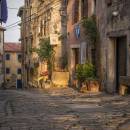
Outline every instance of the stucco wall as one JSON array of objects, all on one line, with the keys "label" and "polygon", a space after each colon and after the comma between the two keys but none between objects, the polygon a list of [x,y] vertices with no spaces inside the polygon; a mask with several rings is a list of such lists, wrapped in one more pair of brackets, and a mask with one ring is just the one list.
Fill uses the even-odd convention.
[{"label": "stucco wall", "polygon": [[[18,79],[21,79],[21,75],[19,75],[17,74],[17,70],[19,68],[21,69],[21,62],[19,62],[17,56],[18,54],[21,54],[21,53],[11,53],[11,52],[5,52],[5,56],[6,56],[6,54],[10,54],[10,60],[7,60],[5,59],[5,69],[7,68],[10,68],[10,74],[7,74],[5,73],[5,78],[7,80],[7,79],[10,79],[12,74],[15,74],[17,76]],[[5,70],[6,71],[6,70]]]}]

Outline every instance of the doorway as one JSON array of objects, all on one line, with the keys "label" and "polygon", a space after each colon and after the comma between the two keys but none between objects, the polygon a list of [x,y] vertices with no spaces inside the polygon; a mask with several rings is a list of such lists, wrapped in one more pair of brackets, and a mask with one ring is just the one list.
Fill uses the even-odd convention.
[{"label": "doorway", "polygon": [[116,40],[116,92],[119,92],[120,78],[120,76],[126,76],[126,73],[127,69],[126,71],[127,61],[127,37],[125,36],[121,37],[118,37]]},{"label": "doorway", "polygon": [[22,80],[21,79],[17,79],[16,88],[18,89],[22,89]]},{"label": "doorway", "polygon": [[78,48],[72,48],[71,55],[71,68],[70,72],[71,70],[72,79],[76,78],[75,77],[76,68],[77,64],[81,63],[78,61],[80,61],[79,56],[80,49]]},{"label": "doorway", "polygon": [[77,48],[75,49],[74,50],[74,59],[75,63],[74,67],[75,71],[76,69],[77,64],[79,64],[79,49]]}]

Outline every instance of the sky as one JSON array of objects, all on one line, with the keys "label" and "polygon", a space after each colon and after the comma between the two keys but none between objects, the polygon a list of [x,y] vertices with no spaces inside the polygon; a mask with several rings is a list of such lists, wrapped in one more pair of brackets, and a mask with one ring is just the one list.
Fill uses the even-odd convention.
[{"label": "sky", "polygon": [[[20,7],[24,4],[24,0],[7,0],[7,6],[9,7],[8,10],[8,19],[6,24],[4,25],[5,27],[14,23],[20,20],[19,16],[18,18],[17,15],[19,6]],[[5,35],[5,42],[19,42],[20,34],[20,28],[21,27],[17,26],[6,30]],[[17,8],[15,9],[9,9],[11,8]]]}]

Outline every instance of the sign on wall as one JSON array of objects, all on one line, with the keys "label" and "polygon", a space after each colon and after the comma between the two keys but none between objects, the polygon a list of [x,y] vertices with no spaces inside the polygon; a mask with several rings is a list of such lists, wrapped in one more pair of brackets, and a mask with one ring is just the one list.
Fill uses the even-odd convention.
[{"label": "sign on wall", "polygon": [[59,36],[56,34],[50,34],[50,43],[51,45],[55,45],[59,44]]}]

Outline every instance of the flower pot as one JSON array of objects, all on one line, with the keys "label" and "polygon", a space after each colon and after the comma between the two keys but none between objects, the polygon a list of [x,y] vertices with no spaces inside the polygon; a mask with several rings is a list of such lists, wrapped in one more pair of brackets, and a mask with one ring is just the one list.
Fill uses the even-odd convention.
[{"label": "flower pot", "polygon": [[88,92],[88,88],[86,83],[84,82],[83,82],[81,87],[80,92],[84,93]]},{"label": "flower pot", "polygon": [[127,86],[123,85],[120,85],[119,93],[122,97],[123,96],[127,94],[127,88],[128,90]]},{"label": "flower pot", "polygon": [[100,86],[98,81],[90,81],[89,86],[91,92],[99,92],[99,86]]}]

